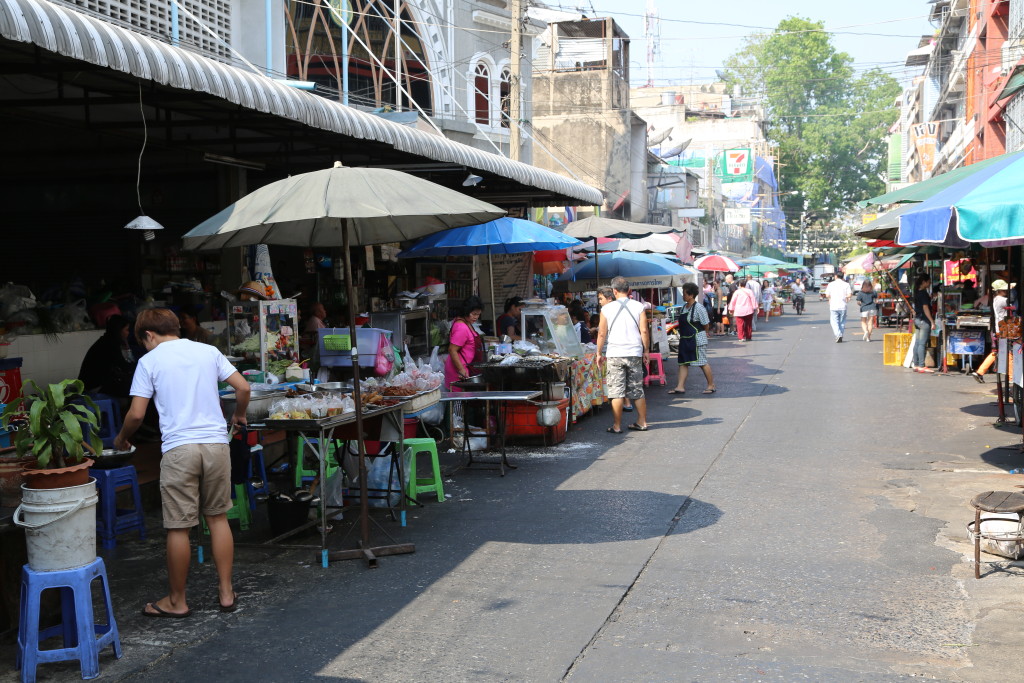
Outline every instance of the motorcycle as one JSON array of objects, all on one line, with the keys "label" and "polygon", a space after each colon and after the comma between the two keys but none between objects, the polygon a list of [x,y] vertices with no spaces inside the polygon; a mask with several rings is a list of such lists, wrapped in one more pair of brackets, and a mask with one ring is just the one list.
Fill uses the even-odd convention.
[{"label": "motorcycle", "polygon": [[805,297],[802,295],[798,295],[793,297],[793,305],[795,310],[798,315],[802,313],[804,309],[805,303]]}]

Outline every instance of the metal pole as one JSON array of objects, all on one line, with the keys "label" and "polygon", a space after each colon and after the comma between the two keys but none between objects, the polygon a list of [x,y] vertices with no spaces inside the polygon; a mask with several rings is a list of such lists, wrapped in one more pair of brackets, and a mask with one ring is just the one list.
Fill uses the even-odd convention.
[{"label": "metal pole", "polygon": [[402,75],[402,66],[401,61],[402,57],[400,33],[401,24],[400,11],[400,4],[401,0],[394,0],[394,24],[393,29],[395,41],[395,61],[394,72],[396,76],[396,112],[402,112],[402,89],[401,85]]},{"label": "metal pole", "polygon": [[509,155],[510,159],[517,161],[521,159],[520,135],[521,105],[522,100],[521,87],[521,66],[523,15],[522,0],[511,0],[511,33],[510,50],[511,54],[509,94],[509,126],[510,138]]},{"label": "metal pole", "polygon": [[[347,304],[351,339],[353,378],[353,397],[356,407],[355,422],[356,420],[360,494],[360,546],[366,548],[369,544],[369,517],[366,457],[364,440],[365,436],[363,419],[360,384],[360,373],[357,344],[355,293],[353,283],[353,272],[351,266],[349,224],[349,219],[342,219],[343,256],[345,265]],[[326,525],[326,519],[321,521]]]},{"label": "metal pole", "polygon": [[492,322],[494,333],[494,335],[500,339],[501,335],[497,327],[496,320],[497,320],[495,291],[494,287],[493,268],[491,252],[491,247],[488,246],[487,256],[488,260],[489,276],[492,311]]},{"label": "metal pole", "polygon": [[595,267],[595,277],[600,287],[600,276],[598,254],[598,239],[595,235],[594,240],[594,245]]},{"label": "metal pole", "polygon": [[349,64],[350,40],[348,35],[349,29],[349,22],[351,17],[349,5],[345,4],[342,16],[343,18],[341,30],[342,62],[342,102],[344,106],[349,106]]}]

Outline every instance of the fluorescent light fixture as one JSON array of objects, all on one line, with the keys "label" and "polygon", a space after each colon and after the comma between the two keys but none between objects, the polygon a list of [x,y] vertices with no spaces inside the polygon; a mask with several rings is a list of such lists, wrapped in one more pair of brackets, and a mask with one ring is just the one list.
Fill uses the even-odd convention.
[{"label": "fluorescent light fixture", "polygon": [[275,78],[274,81],[293,88],[309,91],[314,91],[316,87],[316,82],[310,81],[291,80],[287,79]]},{"label": "fluorescent light fixture", "polygon": [[263,171],[267,167],[264,163],[248,161],[227,156],[223,156],[207,152],[203,156],[203,161],[218,164],[253,170]]}]

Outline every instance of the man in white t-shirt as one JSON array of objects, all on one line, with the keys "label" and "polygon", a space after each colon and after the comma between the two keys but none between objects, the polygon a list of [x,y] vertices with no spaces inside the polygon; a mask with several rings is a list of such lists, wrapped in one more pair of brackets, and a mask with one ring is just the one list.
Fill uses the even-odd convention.
[{"label": "man in white t-shirt", "polygon": [[628,297],[630,289],[624,277],[615,277],[610,281],[615,300],[602,306],[598,336],[598,363],[603,357],[607,359],[606,393],[612,404],[614,423],[607,431],[611,433],[622,434],[621,422],[625,397],[631,399],[637,413],[637,421],[627,427],[635,431],[647,431],[646,408],[643,386],[644,369],[649,361],[650,338],[645,305]]},{"label": "man in white t-shirt", "polygon": [[831,324],[834,334],[836,343],[841,343],[843,339],[847,310],[847,304],[854,294],[850,285],[842,277],[838,272],[835,277],[825,290],[825,295],[829,302]]},{"label": "man in white t-shirt", "polygon": [[222,413],[217,381],[226,381],[235,391],[237,402],[230,426],[245,425],[250,392],[248,383],[215,347],[179,338],[180,323],[176,315],[168,309],[148,309],[139,314],[135,329],[136,337],[148,352],[139,361],[130,391],[132,402],[121,431],[113,443],[117,449],[128,450],[131,445],[129,441],[145,417],[150,400],[154,400],[159,415],[162,438],[160,485],[166,539],[169,592],[167,596],[145,605],[142,611],[144,616],[182,618],[192,614],[186,599],[186,583],[191,559],[190,528],[197,526],[202,512],[210,531],[213,554],[219,579],[218,589],[220,610],[229,613],[237,607],[232,582],[233,538],[226,514],[231,507],[230,482],[229,429]]}]

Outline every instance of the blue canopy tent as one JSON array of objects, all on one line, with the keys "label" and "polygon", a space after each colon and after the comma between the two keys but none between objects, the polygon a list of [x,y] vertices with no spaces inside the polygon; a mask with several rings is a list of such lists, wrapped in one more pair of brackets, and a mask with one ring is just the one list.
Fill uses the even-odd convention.
[{"label": "blue canopy tent", "polygon": [[580,240],[531,221],[508,217],[503,217],[486,223],[447,230],[430,235],[408,249],[399,253],[398,258],[429,257],[439,257],[459,255],[488,255],[492,313],[492,320],[496,328],[497,311],[495,298],[491,258],[492,254],[509,254],[564,249],[583,244]]},{"label": "blue canopy tent", "polygon": [[[625,277],[631,288],[637,289],[670,287],[679,285],[688,280],[695,280],[697,273],[694,269],[679,264],[659,255],[619,251],[603,256],[600,265],[600,277],[605,280],[618,276]],[[555,283],[556,289],[563,288],[569,291],[591,291],[600,286],[597,259],[589,259],[574,266],[572,270],[562,275]]]},{"label": "blue canopy tent", "polygon": [[1020,192],[1024,184],[1024,154],[1008,155],[949,186],[900,215],[896,243],[904,245],[934,244],[946,246],[963,247],[970,243],[979,243],[992,247],[1024,244],[1024,193]]}]

